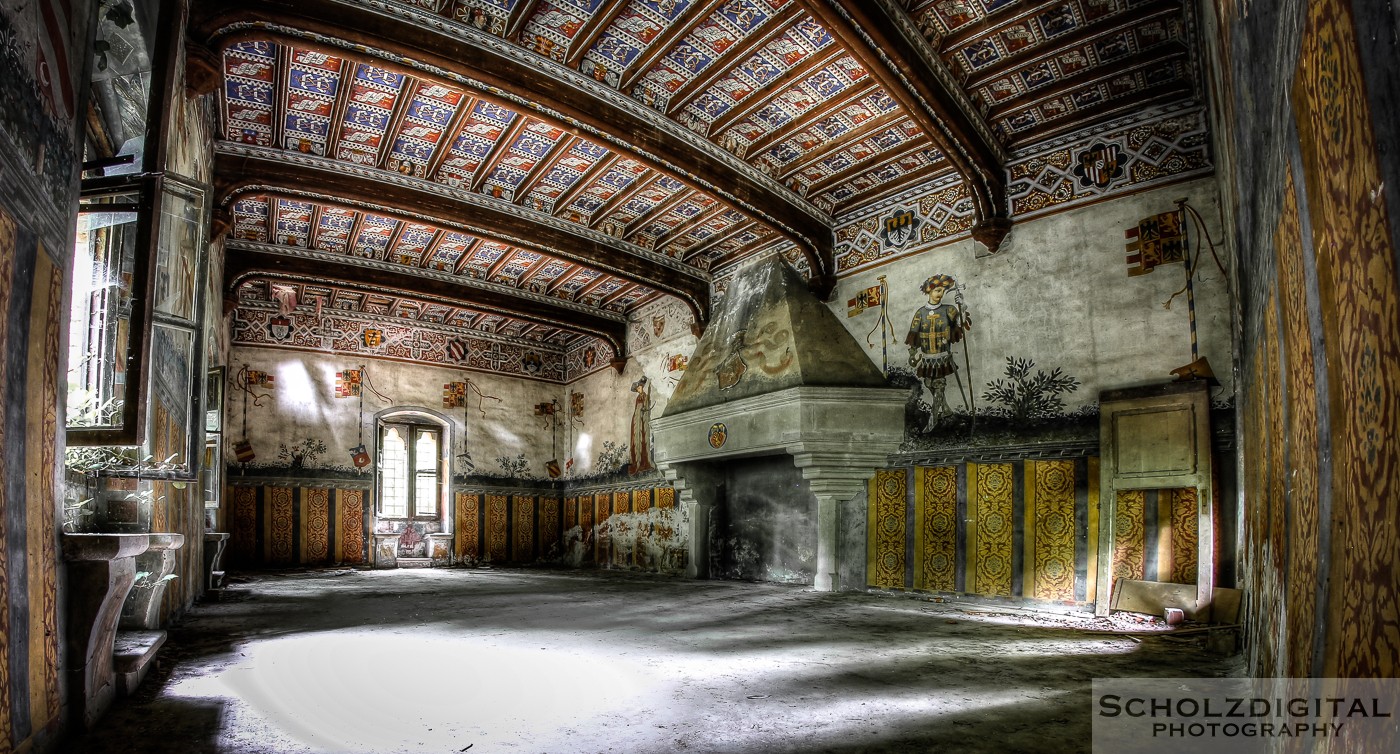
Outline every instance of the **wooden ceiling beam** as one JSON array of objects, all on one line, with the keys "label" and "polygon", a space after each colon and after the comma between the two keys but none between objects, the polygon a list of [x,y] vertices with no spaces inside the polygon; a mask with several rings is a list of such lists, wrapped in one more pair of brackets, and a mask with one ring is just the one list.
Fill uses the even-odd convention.
[{"label": "wooden ceiling beam", "polygon": [[702,254],[736,236],[757,226],[757,222],[741,222],[729,230],[704,241],[692,249],[685,252],[683,259],[687,261]]},{"label": "wooden ceiling beam", "polygon": [[794,4],[788,6],[765,21],[746,39],[720,56],[704,71],[677,89],[668,100],[666,115],[674,117],[696,96],[707,89],[741,62],[747,59],[769,42],[774,35],[796,21],[804,13],[801,8]]},{"label": "wooden ceiling beam", "polygon": [[534,12],[539,0],[519,0],[515,8],[511,10],[506,20],[504,39],[518,42],[525,25]]},{"label": "wooden ceiling beam", "polygon": [[940,54],[967,44],[972,41],[997,33],[1014,24],[1032,17],[1055,5],[1063,4],[1064,0],[1032,0],[1017,6],[1004,6],[1003,11],[1010,8],[1011,12],[992,13],[967,26],[961,27],[940,40],[939,50]]},{"label": "wooden ceiling beam", "polygon": [[[934,148],[927,140],[920,139],[891,154],[883,156],[878,159],[856,164],[812,184],[808,189],[808,195],[815,196],[868,172],[875,171],[911,155]],[[938,164],[943,161],[933,163]]]},{"label": "wooden ceiling beam", "polygon": [[973,237],[994,253],[1011,227],[1003,162],[1006,150],[995,138],[962,90],[957,86],[922,36],[918,35],[901,8],[893,6],[893,0],[796,0],[803,5],[854,53],[875,79],[883,83],[887,92],[911,115],[966,182],[974,211]]},{"label": "wooden ceiling beam", "polygon": [[604,4],[576,33],[570,45],[564,62],[566,66],[578,70],[584,56],[593,46],[605,31],[631,3],[625,2],[613,2]]},{"label": "wooden ceiling beam", "polygon": [[285,138],[286,116],[288,104],[287,99],[291,88],[287,85],[289,68],[290,50],[285,46],[279,46],[274,59],[273,85],[274,98],[271,128],[273,145],[278,148],[286,148]]},{"label": "wooden ceiling beam", "polygon": [[879,82],[872,80],[863,85],[846,91],[845,96],[827,101],[812,110],[768,133],[747,147],[744,154],[747,159],[752,159],[777,144],[781,143],[803,129],[845,108],[880,89]]},{"label": "wooden ceiling beam", "polygon": [[614,293],[607,296],[599,302],[600,308],[606,308],[615,302],[619,300],[640,286],[640,284],[632,283],[624,286]]},{"label": "wooden ceiling beam", "polygon": [[474,193],[480,193],[496,164],[514,143],[528,122],[529,118],[522,114],[516,116],[516,122],[504,131],[485,158],[478,166],[470,185],[470,190]]},{"label": "wooden ceiling beam", "polygon": [[897,111],[866,121],[854,130],[829,141],[810,152],[803,158],[779,174],[779,178],[784,180],[801,172],[811,166],[842,150],[855,144],[881,129],[907,119],[907,114],[901,111]]},{"label": "wooden ceiling beam", "polygon": [[646,226],[650,222],[656,218],[661,216],[698,192],[684,189],[676,192],[671,198],[661,202],[629,223],[623,231],[622,237],[626,240]]},{"label": "wooden ceiling beam", "polygon": [[385,133],[380,145],[381,152],[376,159],[376,168],[385,169],[389,155],[393,152],[394,141],[402,127],[402,122],[408,111],[416,92],[418,85],[418,80],[414,77],[406,77],[400,90],[400,95],[395,103],[386,126]]},{"label": "wooden ceiling beam", "polygon": [[1191,95],[1192,87],[1190,81],[1178,80],[1139,91],[1132,97],[1108,101],[1092,107],[1076,111],[1067,117],[1048,122],[1018,134],[1012,134],[1010,146],[1016,148],[1035,143],[1062,133],[1082,128],[1095,121],[1105,119],[1130,110],[1142,110]]},{"label": "wooden ceiling beam", "polygon": [[466,121],[476,107],[477,99],[465,92],[459,103],[458,109],[443,132],[443,136],[434,152],[430,158],[425,169],[424,177],[430,180],[436,180],[438,171],[460,135]]},{"label": "wooden ceiling beam", "polygon": [[391,256],[394,252],[397,244],[402,237],[407,228],[408,222],[403,219],[395,218],[397,224],[395,228],[392,232],[384,248],[384,255],[383,259],[386,261],[390,260]]},{"label": "wooden ceiling beam", "polygon": [[666,244],[683,237],[692,230],[702,225],[722,213],[731,209],[721,202],[708,210],[702,212],[695,217],[681,223],[657,238],[655,248],[658,252],[663,249]]},{"label": "wooden ceiling beam", "polygon": [[420,269],[427,269],[445,235],[446,231],[442,229],[438,229],[425,247],[419,265]]},{"label": "wooden ceiling beam", "polygon": [[1181,44],[1173,44],[1138,53],[1125,59],[1114,61],[1111,68],[1103,67],[1089,68],[1062,79],[1052,86],[1031,91],[1022,96],[1009,98],[987,113],[989,120],[995,122],[1012,114],[1060,97],[1079,89],[1091,87],[1125,74],[1131,74],[1139,69],[1161,61],[1184,57],[1188,51]]},{"label": "wooden ceiling beam", "polygon": [[624,70],[619,78],[619,90],[625,93],[630,91],[662,57],[715,12],[724,0],[696,0],[690,6],[653,40],[647,51],[641,55]]},{"label": "wooden ceiling beam", "polygon": [[582,302],[585,296],[604,283],[613,278],[611,275],[603,274],[583,286],[573,297],[573,301],[578,302]]},{"label": "wooden ceiling beam", "polygon": [[[1027,51],[1021,55],[1013,54],[999,62],[968,77],[965,86],[969,92],[986,85],[1007,74],[1058,56],[1105,36],[1116,34],[1162,17],[1181,12],[1180,4],[1174,0],[1163,0],[1141,6],[1130,12],[1093,21],[1062,37],[1058,37],[1041,47]],[[1102,65],[1116,65],[1116,61],[1108,61]]]},{"label": "wooden ceiling beam", "polygon": [[805,60],[781,75],[776,76],[764,85],[755,90],[742,102],[711,122],[709,133],[718,135],[735,122],[759,110],[789,88],[800,85],[814,71],[832,64],[848,53],[837,45],[831,45],[837,49],[823,51],[827,54],[813,54]]},{"label": "wooden ceiling beam", "polygon": [[851,201],[838,205],[838,211],[845,213],[863,206],[876,203],[888,197],[896,195],[913,187],[953,172],[951,168],[945,163],[936,163],[921,168],[898,179],[882,186],[876,191],[856,197]]},{"label": "wooden ceiling beam", "polygon": [[571,278],[584,268],[577,265],[570,265],[567,269],[550,284],[546,287],[546,294],[552,296]]},{"label": "wooden ceiling beam", "polygon": [[557,217],[590,185],[594,182],[621,158],[619,154],[612,153],[600,159],[590,168],[570,187],[562,193],[554,205],[552,214]]},{"label": "wooden ceiling beam", "polygon": [[567,134],[560,138],[541,160],[525,175],[513,198],[514,203],[523,205],[525,199],[542,178],[549,173],[548,168],[552,165],[555,158],[566,153],[580,138]]},{"label": "wooden ceiling beam", "polygon": [[525,299],[494,291],[422,277],[411,272],[395,272],[348,265],[327,269],[324,263],[309,259],[281,254],[261,247],[248,248],[245,242],[231,241],[225,265],[226,295],[233,295],[242,283],[254,280],[299,282],[312,279],[318,284],[350,290],[366,300],[369,295],[397,294],[421,301],[497,313],[505,316],[567,330],[599,336],[618,347],[625,343],[626,324],[612,318],[532,299]]},{"label": "wooden ceiling beam", "polygon": [[[260,40],[326,51],[341,57],[359,55],[371,60],[375,66],[424,78],[434,68],[456,73],[481,83],[472,93],[479,98],[540,119],[576,135],[584,128],[616,141],[629,155],[651,168],[733,202],[739,208],[772,225],[808,256],[824,296],[834,287],[831,218],[775,182],[752,175],[719,150],[697,149],[691,136],[667,125],[660,114],[592,93],[566,76],[540,75],[549,63],[535,62],[494,45],[477,45],[466,35],[451,34],[412,23],[407,17],[345,0],[230,0],[221,3],[197,4],[191,9],[190,36],[195,42],[220,50],[237,41]],[[457,88],[459,82],[442,82]]]},{"label": "wooden ceiling beam", "polygon": [[633,197],[647,187],[657,182],[661,176],[653,173],[643,175],[636,180],[628,187],[618,192],[600,206],[588,220],[588,227],[595,228],[607,217],[619,207],[623,206]]},{"label": "wooden ceiling beam", "polygon": [[463,275],[469,261],[479,246],[483,244],[483,239],[477,236],[472,236],[472,240],[467,246],[455,264],[453,270],[453,274],[458,276]]},{"label": "wooden ceiling beam", "polygon": [[[695,269],[675,266],[641,256],[628,249],[562,227],[538,223],[518,212],[481,203],[468,203],[423,187],[407,184],[373,181],[343,172],[335,162],[318,158],[301,161],[282,160],[271,154],[236,154],[216,151],[214,171],[220,204],[227,204],[244,192],[277,193],[265,187],[313,187],[352,204],[386,206],[437,218],[469,218],[478,231],[464,230],[474,235],[484,232],[511,246],[530,249],[666,291],[689,303],[697,319],[706,320],[709,312],[708,275]],[[361,210],[357,224],[364,218]]]}]

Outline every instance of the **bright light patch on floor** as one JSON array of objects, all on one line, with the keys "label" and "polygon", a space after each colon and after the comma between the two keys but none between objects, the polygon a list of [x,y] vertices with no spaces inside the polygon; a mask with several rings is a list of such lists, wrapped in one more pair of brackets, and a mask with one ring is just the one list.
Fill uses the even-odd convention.
[{"label": "bright light patch on floor", "polygon": [[221,675],[183,681],[171,691],[186,697],[238,696],[276,732],[304,746],[327,751],[456,751],[468,744],[521,745],[586,722],[597,715],[641,703],[661,680],[654,672],[614,658],[524,646],[506,646],[479,638],[425,634],[341,631],[273,639],[249,644],[244,659]]}]

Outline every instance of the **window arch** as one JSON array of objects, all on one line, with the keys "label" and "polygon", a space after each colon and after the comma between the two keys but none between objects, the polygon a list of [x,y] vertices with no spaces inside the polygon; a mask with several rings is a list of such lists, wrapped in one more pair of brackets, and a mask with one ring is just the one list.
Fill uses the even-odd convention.
[{"label": "window arch", "polygon": [[446,521],[452,439],[452,426],[449,420],[437,412],[422,407],[398,407],[379,412],[376,416],[376,435],[378,454],[376,466],[376,511],[381,519],[432,520]]}]

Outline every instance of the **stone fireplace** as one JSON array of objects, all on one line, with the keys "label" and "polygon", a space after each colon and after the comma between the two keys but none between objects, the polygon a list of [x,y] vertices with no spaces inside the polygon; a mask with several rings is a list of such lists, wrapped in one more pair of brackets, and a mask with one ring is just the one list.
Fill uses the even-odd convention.
[{"label": "stone fireplace", "polygon": [[[726,507],[741,499],[750,509],[781,510],[788,524],[768,535],[796,533],[797,540],[776,542],[791,551],[786,564],[770,558],[769,571],[790,574],[769,580],[809,582],[818,590],[837,590],[839,563],[857,558],[864,562],[865,552],[841,552],[837,507],[856,496],[902,441],[907,390],[887,388],[884,377],[828,307],[813,296],[800,276],[776,255],[739,272],[699,344],[662,417],[654,420],[655,454],[658,466],[673,483],[691,524],[689,576],[711,577],[712,524],[717,514],[728,520]],[[789,463],[800,473],[800,482],[776,486],[759,483],[764,471],[750,459],[767,459],[778,477]],[[804,516],[815,520],[797,527]]]}]

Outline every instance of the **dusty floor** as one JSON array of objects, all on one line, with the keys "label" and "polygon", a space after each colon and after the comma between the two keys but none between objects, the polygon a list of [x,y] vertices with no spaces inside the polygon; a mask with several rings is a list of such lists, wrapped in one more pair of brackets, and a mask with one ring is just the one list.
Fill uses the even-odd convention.
[{"label": "dusty floor", "polygon": [[1238,660],[1205,653],[1199,637],[1142,637],[1089,633],[1105,623],[869,594],[823,594],[797,587],[733,582],[702,582],[614,573],[438,569],[386,571],[317,571],[254,575],[231,585],[226,600],[199,605],[173,630],[156,668],[134,697],[117,703],[96,735],[70,743],[68,751],[121,754],[136,752],[468,752],[472,754],[620,752],[985,752],[1088,751],[1090,683],[1094,676],[1208,676],[1233,674]]}]

